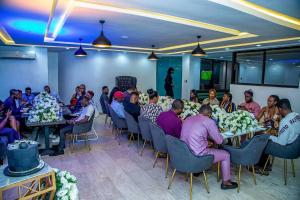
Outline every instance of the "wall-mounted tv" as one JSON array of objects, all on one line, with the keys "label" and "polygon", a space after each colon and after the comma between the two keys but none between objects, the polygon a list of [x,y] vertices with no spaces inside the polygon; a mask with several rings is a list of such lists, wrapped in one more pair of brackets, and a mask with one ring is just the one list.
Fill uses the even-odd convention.
[{"label": "wall-mounted tv", "polygon": [[204,70],[202,71],[201,72],[201,80],[209,80],[207,81],[211,80],[212,76],[212,71],[208,71]]}]

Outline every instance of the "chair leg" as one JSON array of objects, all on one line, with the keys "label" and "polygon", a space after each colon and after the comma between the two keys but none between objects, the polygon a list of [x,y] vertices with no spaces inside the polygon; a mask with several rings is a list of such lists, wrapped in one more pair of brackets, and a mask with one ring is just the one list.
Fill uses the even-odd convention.
[{"label": "chair leg", "polygon": [[291,159],[291,163],[292,169],[293,177],[295,177],[295,167],[293,159]]},{"label": "chair leg", "polygon": [[265,169],[270,159],[271,155],[269,155],[263,168],[263,174],[265,171]]},{"label": "chair leg", "polygon": [[176,169],[174,169],[169,181],[168,189],[170,189],[172,183],[176,172]]},{"label": "chair leg", "polygon": [[159,154],[159,152],[156,152],[155,159],[153,166],[153,168],[155,168],[155,164],[156,165]]},{"label": "chair leg", "polygon": [[252,171],[254,183],[256,186],[256,181],[255,170],[254,165],[252,165]]},{"label": "chair leg", "polygon": [[192,200],[192,195],[193,181],[193,173],[190,173],[190,200]]},{"label": "chair leg", "polygon": [[112,120],[110,119],[109,126],[110,128],[112,124]]},{"label": "chair leg", "polygon": [[207,177],[205,171],[203,171],[203,175],[205,183],[205,187],[207,191],[207,193],[210,193],[208,184]]},{"label": "chair leg", "polygon": [[128,148],[130,145],[133,137],[133,133],[131,133],[129,139]]},{"label": "chair leg", "polygon": [[169,161],[169,154],[167,154],[166,163],[166,170],[165,177],[166,179],[168,175]]},{"label": "chair leg", "polygon": [[86,139],[87,145],[89,152],[91,150],[90,141],[88,139],[88,133],[86,133]]},{"label": "chair leg", "polygon": [[284,159],[284,184],[287,185],[287,161],[288,160]]},{"label": "chair leg", "polygon": [[142,147],[140,154],[141,157],[143,154],[144,149],[147,141],[145,140]]},{"label": "chair leg", "polygon": [[243,166],[239,165],[238,179],[238,185],[237,192],[241,191],[240,190],[240,186],[241,172],[242,167]]},{"label": "chair leg", "polygon": [[220,160],[217,164],[217,182],[221,181],[220,180]]},{"label": "chair leg", "polygon": [[121,134],[121,130],[117,128],[117,135],[118,143],[120,146]]},{"label": "chair leg", "polygon": [[108,116],[106,113],[105,120],[105,126],[107,124]]}]

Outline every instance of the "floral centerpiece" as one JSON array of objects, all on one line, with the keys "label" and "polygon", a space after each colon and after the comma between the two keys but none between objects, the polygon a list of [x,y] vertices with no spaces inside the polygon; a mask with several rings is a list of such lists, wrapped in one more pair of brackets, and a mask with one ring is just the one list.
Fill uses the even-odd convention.
[{"label": "floral centerpiece", "polygon": [[140,93],[139,96],[139,103],[142,105],[144,105],[148,103],[149,99],[148,95],[144,93]]},{"label": "floral centerpiece", "polygon": [[184,106],[183,113],[180,115],[182,119],[184,119],[189,116],[193,116],[198,114],[199,112],[199,108],[200,110],[201,104],[199,103],[195,103],[188,100],[183,100],[184,104]]},{"label": "floral centerpiece", "polygon": [[258,123],[254,116],[250,113],[246,111],[240,110],[230,113],[226,113],[226,111],[218,106],[212,106],[212,110],[213,110],[212,116],[217,122],[219,128],[224,131],[229,131],[233,133],[248,132],[254,131],[258,127]]},{"label": "floral centerpiece", "polygon": [[164,96],[160,96],[158,101],[157,104],[161,106],[163,110],[163,111],[167,111],[171,109],[172,104],[174,100],[175,99],[170,98],[172,97]]},{"label": "floral centerpiece", "polygon": [[53,169],[56,173],[56,190],[55,199],[58,200],[77,200],[79,199],[77,185],[76,186],[77,181],[76,177],[69,172],[67,171],[61,171],[57,169]]},{"label": "floral centerpiece", "polygon": [[59,117],[57,113],[58,113],[60,108],[58,103],[57,102],[56,98],[52,97],[52,96],[45,92],[44,92],[42,93],[41,93],[34,98],[33,105],[32,109],[29,112],[29,119],[28,117],[29,122],[51,122],[59,120]]}]

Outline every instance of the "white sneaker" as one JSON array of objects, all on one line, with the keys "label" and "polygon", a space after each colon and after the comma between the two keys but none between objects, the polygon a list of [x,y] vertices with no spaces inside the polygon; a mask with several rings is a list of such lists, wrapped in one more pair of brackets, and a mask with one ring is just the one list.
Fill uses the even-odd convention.
[{"label": "white sneaker", "polygon": [[56,137],[56,138],[51,140],[53,144],[54,143],[59,143],[60,141],[60,137]]},{"label": "white sneaker", "polygon": [[57,136],[51,133],[50,135],[49,133],[49,138],[52,139],[56,139],[57,137]]}]

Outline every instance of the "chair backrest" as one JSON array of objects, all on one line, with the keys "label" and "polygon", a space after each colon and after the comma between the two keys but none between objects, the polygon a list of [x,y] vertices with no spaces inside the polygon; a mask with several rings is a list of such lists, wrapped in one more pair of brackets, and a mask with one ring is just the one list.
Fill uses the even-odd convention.
[{"label": "chair backrest", "polygon": [[151,121],[143,116],[139,116],[138,118],[138,122],[142,136],[143,139],[148,141],[152,141],[152,137],[150,129],[150,125],[148,125],[152,122]]},{"label": "chair backrest", "polygon": [[300,157],[300,133],[299,135],[295,141],[290,144],[286,145],[280,145],[280,144],[269,141],[265,150],[265,153],[268,154],[278,157],[288,159],[296,159]]},{"label": "chair backrest", "polygon": [[132,115],[125,111],[124,112],[125,116],[125,120],[127,124],[128,130],[129,132],[134,133],[140,133],[139,127],[137,122],[135,120]]},{"label": "chair backrest", "polygon": [[74,134],[78,134],[90,132],[92,129],[93,122],[95,115],[95,110],[92,115],[88,121],[84,123],[77,124],[76,123],[73,127],[72,133]]},{"label": "chair backrest", "polygon": [[120,118],[115,112],[110,105],[108,105],[109,111],[110,114],[112,119],[113,123],[114,126],[119,129],[123,129],[127,128],[127,125],[125,119]]},{"label": "chair backrest", "polygon": [[268,142],[269,136],[271,135],[267,134],[260,134],[262,135],[257,135],[253,137],[247,145],[241,149],[241,154],[244,154],[239,158],[241,159],[240,162],[242,165],[254,165],[258,163],[261,156]]},{"label": "chair backrest", "polygon": [[207,169],[212,165],[214,157],[213,155],[197,156],[193,154],[185,143],[177,138],[174,137],[170,135],[166,135],[166,140],[168,151],[170,158],[171,166],[173,166],[177,170],[182,172],[195,173],[201,172]]},{"label": "chair backrest", "polygon": [[150,132],[151,130],[152,139],[154,147],[155,150],[162,153],[166,153],[168,152],[166,144],[165,135],[164,131],[159,127],[156,125],[152,123],[150,123]]},{"label": "chair backrest", "polygon": [[110,118],[111,116],[109,108],[109,104],[106,100],[104,103],[105,103],[106,112],[108,113],[106,113]]}]

